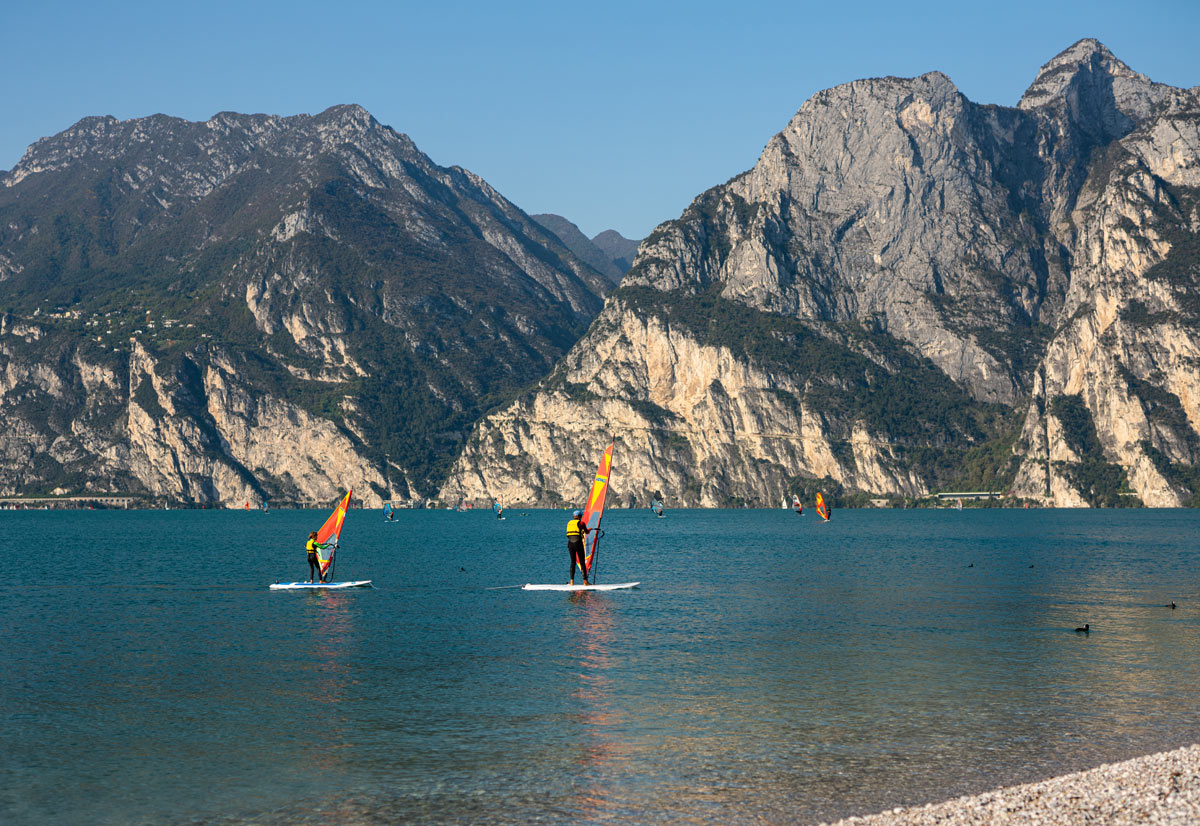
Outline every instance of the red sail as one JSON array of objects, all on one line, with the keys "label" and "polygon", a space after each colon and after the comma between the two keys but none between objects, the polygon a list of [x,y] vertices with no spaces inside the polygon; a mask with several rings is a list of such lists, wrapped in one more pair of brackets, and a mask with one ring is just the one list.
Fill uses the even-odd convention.
[{"label": "red sail", "polygon": [[[329,543],[334,545],[338,543],[344,520],[353,490],[346,493],[322,527],[318,530],[317,541],[322,544]],[[328,548],[318,551],[318,558],[322,575],[326,574],[332,562],[334,549]]]},{"label": "red sail", "polygon": [[595,555],[600,537],[599,529],[603,514],[611,469],[612,455],[615,442],[606,449],[597,470],[582,520],[590,530],[588,537],[588,543],[585,559],[586,570],[583,572],[585,577],[591,574]]}]

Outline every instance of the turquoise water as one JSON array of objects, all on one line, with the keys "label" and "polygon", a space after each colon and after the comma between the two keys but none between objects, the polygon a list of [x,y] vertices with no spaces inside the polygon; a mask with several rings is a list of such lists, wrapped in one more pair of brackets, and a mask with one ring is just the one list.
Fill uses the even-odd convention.
[{"label": "turquoise water", "polygon": [[5,512],[7,581],[0,604],[0,822],[30,824],[335,823],[795,823],[932,800],[1200,740],[1200,511],[837,511],[830,525],[783,511],[683,511],[609,511],[600,562],[601,581],[642,580],[637,591],[571,594],[490,587],[565,580],[564,513],[533,510],[498,523],[490,513],[398,512],[398,524],[386,524],[378,512],[350,512],[344,533],[337,578],[375,580],[375,590],[315,593],[267,591],[267,583],[307,577],[302,542],[324,512]]}]

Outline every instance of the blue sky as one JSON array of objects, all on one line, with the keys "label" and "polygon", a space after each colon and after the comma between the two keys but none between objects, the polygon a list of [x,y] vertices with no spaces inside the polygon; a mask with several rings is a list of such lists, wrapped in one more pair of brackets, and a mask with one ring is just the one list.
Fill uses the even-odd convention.
[{"label": "blue sky", "polygon": [[4,116],[0,124],[0,169],[12,168],[28,144],[90,115],[143,116],[159,112],[200,121],[224,110],[296,114],[351,101],[364,105],[380,121],[410,135],[436,163],[471,168],[527,212],[559,212],[591,235],[609,227],[636,238],[681,212],[696,194],[752,166],[765,143],[815,91],[862,77],[944,71],[972,101],[1013,105],[1042,64],[1081,37],[1097,37],[1133,68],[1163,82],[1189,87],[1200,84],[1200,1],[1190,0],[1056,2],[820,2],[606,2],[345,2],[74,3],[7,0],[0,16],[6,34],[0,54]]}]

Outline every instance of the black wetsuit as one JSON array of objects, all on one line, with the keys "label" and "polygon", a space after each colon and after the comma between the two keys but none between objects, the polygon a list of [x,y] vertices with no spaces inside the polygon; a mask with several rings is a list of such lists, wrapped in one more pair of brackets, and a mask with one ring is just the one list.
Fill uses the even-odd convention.
[{"label": "black wetsuit", "polygon": [[308,563],[310,567],[309,582],[316,582],[323,581],[320,568],[320,563],[316,552],[318,548],[322,549],[328,546],[325,544],[318,543],[314,540],[309,540],[306,546],[307,550]]},{"label": "black wetsuit", "polygon": [[584,539],[586,535],[586,524],[579,519],[573,518],[568,524],[567,530],[568,548],[570,563],[569,580],[573,581],[575,577],[576,564],[584,574],[583,578],[586,584],[588,577],[588,572],[585,563],[586,553]]}]

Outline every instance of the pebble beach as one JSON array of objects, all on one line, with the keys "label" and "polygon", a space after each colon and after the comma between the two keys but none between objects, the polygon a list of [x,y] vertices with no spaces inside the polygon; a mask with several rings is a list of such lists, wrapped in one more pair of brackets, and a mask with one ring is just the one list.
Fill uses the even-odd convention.
[{"label": "pebble beach", "polygon": [[1013,824],[1038,824],[1048,826],[1151,824],[1155,826],[1187,826],[1200,823],[1200,744],[1115,763],[1038,782],[1009,787],[939,803],[895,809],[887,812],[838,820],[836,826],[910,826],[917,824],[943,824],[950,826]]}]

